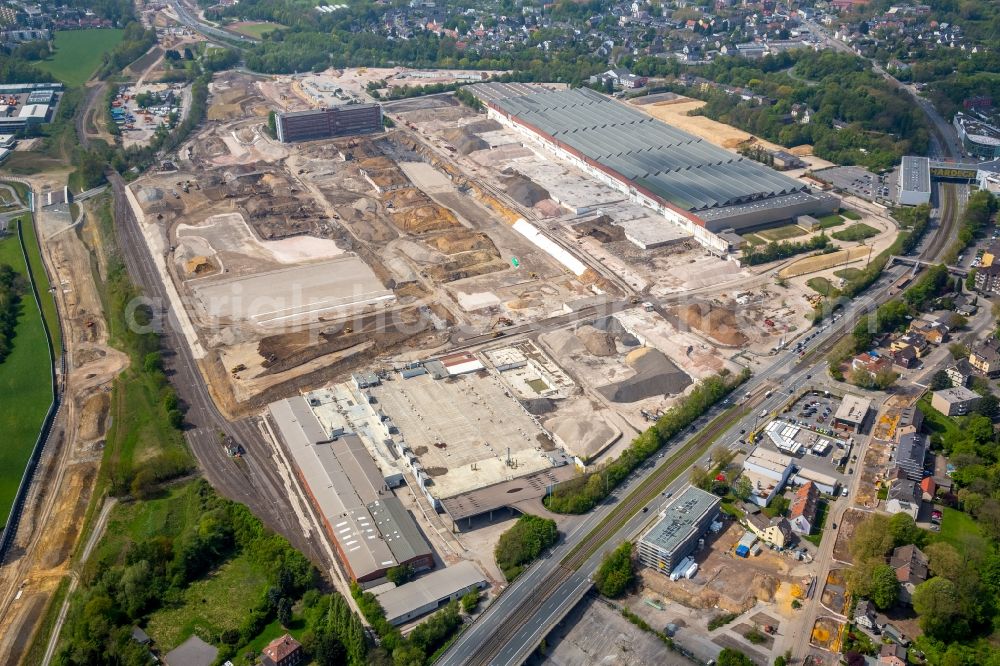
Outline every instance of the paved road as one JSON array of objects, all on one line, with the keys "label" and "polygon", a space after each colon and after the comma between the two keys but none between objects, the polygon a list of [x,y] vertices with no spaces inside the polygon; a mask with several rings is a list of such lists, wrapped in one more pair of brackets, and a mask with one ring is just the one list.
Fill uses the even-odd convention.
[{"label": "paved road", "polygon": [[169,4],[178,17],[181,23],[193,30],[201,33],[207,37],[213,37],[236,45],[242,42],[245,43],[255,44],[261,42],[258,39],[247,36],[243,36],[228,32],[202,22],[184,5],[179,0],[175,0]]},{"label": "paved road", "polygon": [[[146,297],[163,306],[168,322],[163,328],[164,363],[172,384],[186,407],[187,440],[207,479],[222,495],[245,504],[272,529],[284,536],[315,563],[333,564],[324,555],[315,539],[306,538],[277,469],[272,445],[260,429],[259,419],[245,419],[234,422],[227,421],[216,408],[187,343],[182,335],[159,274],[124,193],[125,183],[118,174],[112,173],[110,179],[114,195],[116,236],[130,276]],[[221,444],[221,432],[243,445],[247,454],[239,459],[230,458]]]},{"label": "paved road", "polygon": [[[444,665],[487,664],[508,665],[521,663],[556,622],[560,620],[589,586],[586,580],[595,570],[605,549],[631,538],[649,521],[649,514],[638,511],[600,547],[576,570],[567,570],[562,561],[580,541],[586,541],[588,536],[614,508],[616,500],[597,507],[549,556],[521,575],[453,645],[437,663]],[[778,409],[788,396],[825,369],[824,351],[843,335],[850,331],[858,317],[869,311],[888,294],[891,284],[907,270],[901,266],[892,266],[873,286],[867,295],[853,301],[836,323],[823,326],[803,357],[792,351],[783,352],[771,366],[757,374],[739,391],[748,394],[759,392],[763,387],[778,386],[782,388],[759,402],[749,411],[734,409],[729,412],[720,441],[738,446],[738,429],[751,430],[757,422],[759,411],[773,412]],[[660,467],[674,464],[678,461],[672,456],[660,459],[652,471],[641,471],[613,494],[617,498],[626,498]],[[677,491],[687,483],[686,474],[682,474],[662,490]],[[720,411],[715,410],[695,424],[696,432]],[[683,444],[675,444],[670,450],[688,452]],[[701,455],[714,444],[709,441],[697,455]]]}]

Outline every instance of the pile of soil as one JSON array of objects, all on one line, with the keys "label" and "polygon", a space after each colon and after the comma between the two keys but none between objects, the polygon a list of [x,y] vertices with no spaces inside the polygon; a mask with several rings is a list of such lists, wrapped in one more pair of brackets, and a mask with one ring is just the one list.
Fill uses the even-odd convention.
[{"label": "pile of soil", "polygon": [[732,346],[740,346],[746,344],[748,337],[740,331],[733,311],[713,304],[704,303],[687,305],[674,313],[689,326],[712,338],[723,345]]},{"label": "pile of soil", "polygon": [[454,147],[459,154],[466,155],[479,150],[483,150],[489,148],[489,143],[471,133],[466,128],[454,128],[444,131],[441,135]]},{"label": "pile of soil", "polygon": [[617,352],[613,336],[606,331],[602,331],[587,323],[576,330],[576,335],[591,355],[602,357],[615,355]]},{"label": "pile of soil", "polygon": [[504,179],[504,186],[508,195],[523,206],[532,207],[540,202],[550,198],[549,192],[529,179],[519,174],[514,174]]},{"label": "pile of soil", "polygon": [[653,397],[679,394],[691,384],[691,378],[681,370],[667,357],[657,349],[647,347],[632,351],[626,357],[626,363],[637,372],[633,377],[598,389],[609,401],[620,403],[630,403]]}]

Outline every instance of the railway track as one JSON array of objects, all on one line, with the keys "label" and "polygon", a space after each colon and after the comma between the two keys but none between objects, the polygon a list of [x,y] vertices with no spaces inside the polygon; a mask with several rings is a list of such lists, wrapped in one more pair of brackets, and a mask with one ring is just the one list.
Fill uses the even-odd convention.
[{"label": "railway track", "polygon": [[953,232],[958,220],[957,209],[957,198],[955,185],[948,183],[941,183],[938,188],[941,196],[940,207],[940,223],[931,240],[918,257],[929,262],[939,259],[945,254],[950,241],[954,236]]}]

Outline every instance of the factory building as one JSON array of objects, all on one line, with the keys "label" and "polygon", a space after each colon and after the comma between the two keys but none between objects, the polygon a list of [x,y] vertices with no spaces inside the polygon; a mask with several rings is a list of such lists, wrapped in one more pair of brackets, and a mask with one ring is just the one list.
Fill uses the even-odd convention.
[{"label": "factory building", "polygon": [[376,595],[385,613],[386,620],[393,625],[399,625],[436,610],[451,601],[459,599],[470,591],[486,589],[487,583],[486,578],[471,561],[463,561],[420,577],[413,581],[377,594]]},{"label": "factory building", "polygon": [[370,133],[381,131],[383,127],[382,108],[380,104],[352,104],[320,109],[280,113],[276,114],[276,129],[278,141],[285,143]]},{"label": "factory building", "polygon": [[408,564],[419,570],[434,568],[433,552],[410,514],[387,486],[382,475],[364,444],[355,434],[333,435],[325,430],[305,399],[298,396],[269,405],[270,418],[290,453],[295,471],[311,499],[323,526],[350,576],[360,584],[382,580],[389,568]]},{"label": "factory building", "polygon": [[930,161],[927,157],[911,156],[903,156],[897,186],[897,202],[902,205],[918,205],[929,203],[931,195]]},{"label": "factory building", "polygon": [[665,574],[671,573],[679,563],[696,549],[699,540],[707,531],[718,515],[721,501],[719,497],[693,486],[688,486],[661,512],[661,518],[638,542],[639,561],[646,566],[656,569]]},{"label": "factory building", "polygon": [[526,84],[480,83],[468,88],[487,108],[489,117],[518,132],[528,142],[570,163],[597,180],[622,193],[632,201],[653,210],[695,237],[703,246],[718,254],[728,253],[731,243],[720,234],[788,221],[802,215],[820,216],[837,211],[840,201],[835,195],[812,192],[807,185],[751,160],[732,153],[586,88],[558,91]]}]

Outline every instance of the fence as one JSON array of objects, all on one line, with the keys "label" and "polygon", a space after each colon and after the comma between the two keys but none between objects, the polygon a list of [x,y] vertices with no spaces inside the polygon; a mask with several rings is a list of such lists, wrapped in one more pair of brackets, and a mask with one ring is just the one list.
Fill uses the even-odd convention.
[{"label": "fence", "polygon": [[[52,335],[43,313],[41,298],[32,270],[22,231],[23,220],[17,224],[18,238],[27,269],[31,289],[46,337],[50,363],[50,376],[52,400],[41,426],[40,430],[24,472],[7,521],[0,536],[0,563],[4,562],[15,537],[25,502],[39,461],[51,432],[51,428],[62,406],[62,388],[58,381],[56,370],[56,358],[52,343]],[[65,347],[63,341],[59,359],[63,377],[65,377]],[[36,230],[35,238],[41,258],[41,241]],[[58,324],[58,304],[56,304],[57,312],[57,326]]]}]

